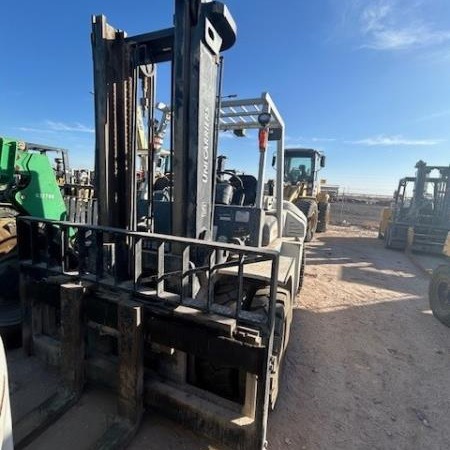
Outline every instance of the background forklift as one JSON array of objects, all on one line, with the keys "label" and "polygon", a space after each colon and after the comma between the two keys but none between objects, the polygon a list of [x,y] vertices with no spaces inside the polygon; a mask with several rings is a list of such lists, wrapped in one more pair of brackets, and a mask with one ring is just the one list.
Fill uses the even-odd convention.
[{"label": "background forklift", "polygon": [[[52,393],[44,402],[28,406],[26,413],[15,415],[16,444],[25,445],[79,400],[87,381],[108,386],[117,392],[117,418],[93,446],[97,448],[123,448],[135,434],[145,406],[162,412],[201,433],[207,434],[235,449],[265,449],[268,410],[275,405],[281,364],[288,340],[294,298],[301,281],[303,247],[306,225],[304,216],[290,202],[283,202],[283,121],[268,95],[256,101],[261,108],[253,113],[253,124],[260,132],[260,156],[264,161],[270,127],[278,130],[279,166],[275,193],[271,200],[264,197],[264,173],[257,180],[256,195],[251,205],[243,204],[251,198],[234,186],[215,186],[215,144],[219,127],[219,54],[235,44],[236,26],[227,8],[220,2],[175,0],[174,27],[131,37],[109,25],[103,15],[93,18],[93,36],[96,136],[95,184],[98,201],[98,225],[50,220],[30,216],[18,218],[18,238],[21,276],[21,296],[25,310],[22,338],[25,352],[60,368],[62,389]],[[137,90],[144,84],[151,116],[155,104],[156,66],[165,62],[172,62],[171,183],[164,188],[167,195],[154,195],[153,176],[149,175],[148,232],[136,232],[138,223],[136,186],[137,128]],[[154,145],[152,120],[147,122],[150,147]],[[165,226],[170,232],[159,234]]]},{"label": "background forklift", "polygon": [[310,241],[313,239],[315,232],[325,232],[329,222],[330,210],[329,195],[325,192],[321,192],[318,177],[318,173],[321,168],[325,167],[325,156],[320,152],[314,149],[296,148],[289,148],[285,150],[284,165],[284,175],[285,179],[284,192],[284,199],[291,202],[301,210],[307,218],[308,224],[306,236],[306,241]]},{"label": "background forklift", "polygon": [[[384,235],[386,248],[401,249],[408,248],[413,251],[450,256],[450,166],[428,166],[424,161],[419,161],[416,165],[416,176],[404,178],[400,180],[398,189],[395,194],[394,203],[391,209],[391,213],[386,225],[380,224],[380,233]],[[413,193],[407,190],[413,186]]]},{"label": "background forklift", "polygon": [[429,287],[429,295],[430,307],[435,317],[445,325],[450,326],[450,184],[450,166],[428,166],[424,161],[419,161],[416,165],[416,176],[402,178],[394,195],[393,207],[383,210],[379,230],[379,237],[384,237],[386,247],[436,255],[446,259],[446,263],[440,265],[433,270]]}]

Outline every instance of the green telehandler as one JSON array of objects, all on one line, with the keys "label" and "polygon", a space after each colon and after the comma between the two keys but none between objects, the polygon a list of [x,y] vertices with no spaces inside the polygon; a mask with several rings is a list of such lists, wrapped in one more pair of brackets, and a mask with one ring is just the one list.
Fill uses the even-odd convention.
[{"label": "green telehandler", "polygon": [[[67,173],[67,154],[65,150],[33,144],[26,143],[22,141],[0,137],[0,280],[1,284],[0,305],[0,332],[7,345],[10,336],[21,322],[21,310],[19,300],[19,273],[17,263],[16,240],[16,215],[35,215],[42,218],[58,220],[65,219],[67,210],[62,191]],[[53,166],[48,154],[50,152],[56,153],[55,166]]]}]

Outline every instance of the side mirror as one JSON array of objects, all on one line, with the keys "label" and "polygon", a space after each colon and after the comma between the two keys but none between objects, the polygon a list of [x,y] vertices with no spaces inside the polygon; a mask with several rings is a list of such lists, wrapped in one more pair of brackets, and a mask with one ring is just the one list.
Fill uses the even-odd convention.
[{"label": "side mirror", "polygon": [[325,155],[322,155],[320,158],[320,167],[323,168],[325,167],[326,159]]},{"label": "side mirror", "polygon": [[277,160],[275,152],[272,157],[272,167],[275,168],[276,166],[276,158]]}]

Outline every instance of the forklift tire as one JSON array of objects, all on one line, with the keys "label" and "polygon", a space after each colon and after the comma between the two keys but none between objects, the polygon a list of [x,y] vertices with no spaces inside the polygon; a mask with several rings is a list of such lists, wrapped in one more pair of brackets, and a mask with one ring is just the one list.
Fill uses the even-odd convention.
[{"label": "forklift tire", "polygon": [[392,244],[391,232],[391,228],[392,227],[388,226],[385,231],[384,236],[384,245],[386,249],[393,249]]},{"label": "forklift tire", "polygon": [[305,239],[305,242],[310,242],[313,238],[316,231],[317,226],[318,222],[318,210],[317,201],[310,199],[300,199],[295,202],[295,206],[301,210],[304,214],[307,219],[307,227]]},{"label": "forklift tire", "polygon": [[450,265],[441,265],[434,270],[432,276],[429,287],[429,295],[430,307],[434,315],[440,322],[449,327],[450,327]]},{"label": "forklift tire", "polygon": [[[275,314],[274,343],[271,359],[269,403],[269,407],[272,412],[275,408],[279,391],[279,386],[281,382],[282,372],[285,352],[289,338],[288,324],[286,318],[286,314],[285,305],[290,305],[290,295],[288,291],[279,289],[277,293],[277,302]],[[286,303],[281,303],[282,301]]]},{"label": "forklift tire", "polygon": [[[245,373],[235,368],[213,363],[207,360],[200,358],[196,358],[196,386],[233,401],[243,401],[245,394]],[[282,365],[284,354],[289,338],[289,333],[285,305],[290,305],[290,292],[279,287],[277,290],[274,331],[274,337],[272,353],[270,357],[270,380],[269,404],[270,410],[274,409],[277,399]],[[270,298],[270,288],[264,287],[256,291],[249,310],[255,312],[260,312],[267,315]]]},{"label": "forklift tire", "polygon": [[[289,334],[286,306],[291,305],[291,297],[288,290],[281,288],[277,288],[274,333],[274,339],[272,353],[270,360],[269,408],[272,412],[275,408],[278,396],[285,351],[289,340]],[[270,288],[263,288],[256,292],[254,297],[256,305],[268,305],[270,298]]]},{"label": "forklift tire", "polygon": [[305,247],[303,246],[302,256],[301,261],[299,277],[298,292],[300,292],[302,288],[304,280],[305,272],[305,267],[306,263],[305,258],[306,258],[305,253]]},{"label": "forklift tire", "polygon": [[318,207],[318,221],[316,230],[318,233],[322,232],[326,232],[328,227],[330,214],[330,204],[327,202],[319,202]]},{"label": "forklift tire", "polygon": [[[195,380],[194,385],[232,401],[242,402],[245,395],[245,373],[233,367],[213,362],[196,356],[195,361]],[[224,276],[220,281],[216,283],[214,294],[214,303],[225,307],[234,308],[238,294],[238,286],[235,276]],[[244,280],[243,293],[243,309],[249,309],[249,305],[250,301],[254,296],[257,286],[252,280]]]},{"label": "forklift tire", "polygon": [[394,225],[391,224],[386,228],[384,236],[384,242],[385,248],[389,249],[398,250],[405,250],[406,246],[406,239],[403,243],[403,241],[398,239],[394,241],[393,236],[393,231]]}]

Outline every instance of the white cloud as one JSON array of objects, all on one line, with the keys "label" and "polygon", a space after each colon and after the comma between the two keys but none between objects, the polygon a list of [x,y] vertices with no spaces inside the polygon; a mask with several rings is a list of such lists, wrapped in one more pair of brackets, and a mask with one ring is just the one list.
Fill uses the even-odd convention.
[{"label": "white cloud", "polygon": [[438,144],[442,142],[442,140],[436,139],[416,139],[406,138],[400,135],[393,136],[377,135],[379,136],[370,137],[358,140],[345,141],[345,143],[349,144],[371,146],[433,146]]},{"label": "white cloud", "polygon": [[46,124],[51,131],[70,132],[95,133],[94,129],[79,123],[70,124],[62,122],[55,122],[47,119]]},{"label": "white cloud", "polygon": [[336,141],[336,138],[317,137],[316,137],[312,137],[310,140],[313,142],[332,142]]},{"label": "white cloud", "polygon": [[28,127],[16,127],[17,130],[25,132],[40,133],[54,133],[54,130],[44,129],[46,128]]},{"label": "white cloud", "polygon": [[298,137],[286,136],[285,140],[289,143],[296,142],[301,142],[305,143],[309,142],[313,142],[317,143],[322,142],[334,142],[338,139],[334,138],[322,137],[306,137],[300,136]]},{"label": "white cloud", "polygon": [[435,29],[432,25],[421,18],[421,2],[413,2],[405,0],[378,0],[363,8],[360,14],[360,27],[366,41],[360,47],[378,50],[395,51],[436,46],[450,41],[450,30],[445,30]]}]

